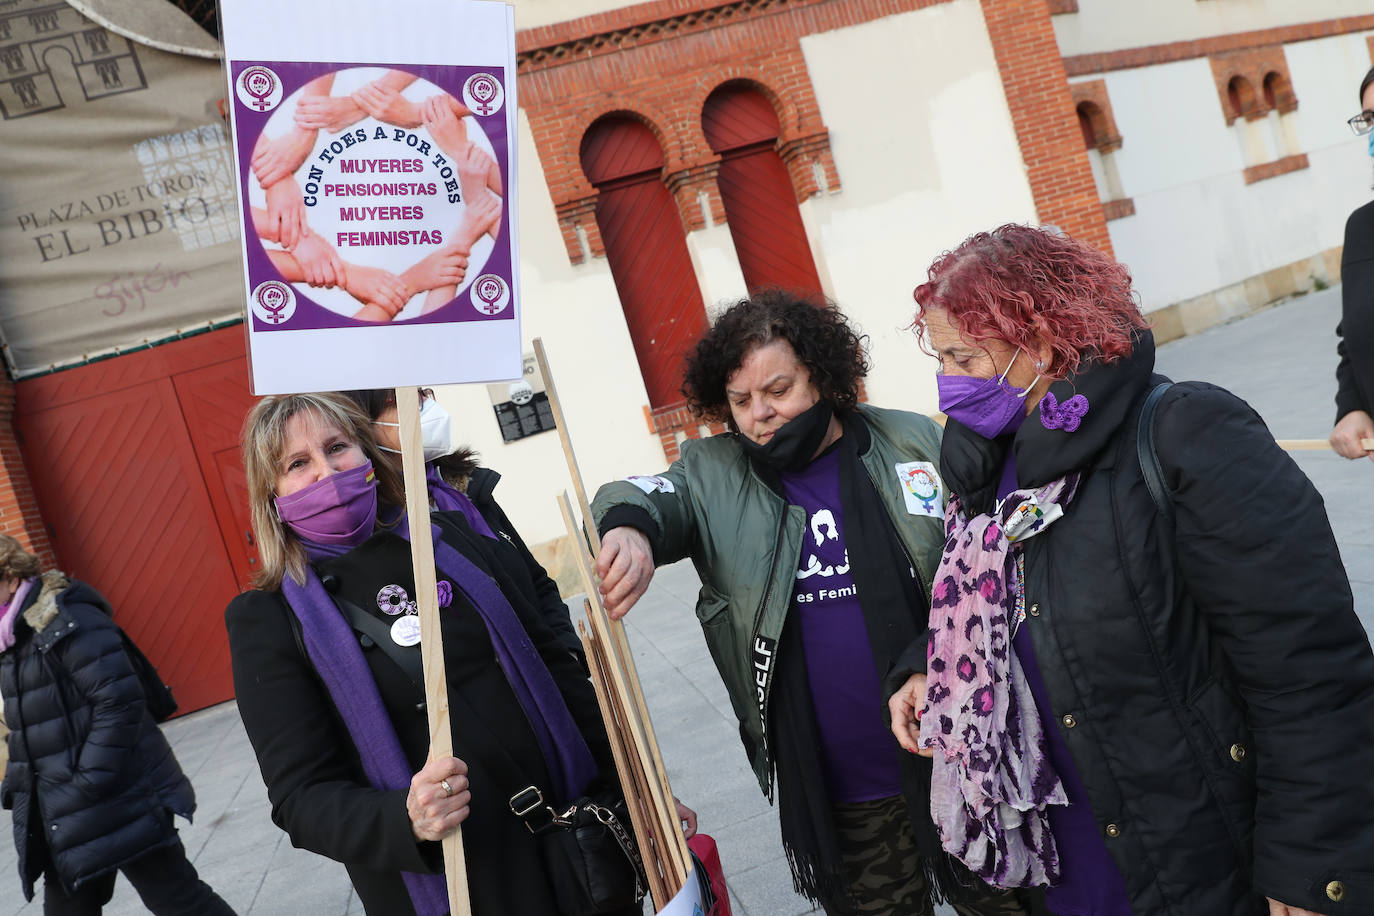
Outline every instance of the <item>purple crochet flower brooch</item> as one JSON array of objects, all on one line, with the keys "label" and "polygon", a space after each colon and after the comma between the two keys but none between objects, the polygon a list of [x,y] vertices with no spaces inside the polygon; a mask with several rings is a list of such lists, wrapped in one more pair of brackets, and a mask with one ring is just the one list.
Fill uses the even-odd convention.
[{"label": "purple crochet flower brooch", "polygon": [[1082,394],[1075,394],[1060,405],[1055,395],[1051,392],[1046,394],[1039,404],[1040,412],[1040,420],[1044,428],[1051,430],[1061,429],[1065,432],[1072,433],[1078,429],[1082,419],[1089,411],[1089,400]]}]

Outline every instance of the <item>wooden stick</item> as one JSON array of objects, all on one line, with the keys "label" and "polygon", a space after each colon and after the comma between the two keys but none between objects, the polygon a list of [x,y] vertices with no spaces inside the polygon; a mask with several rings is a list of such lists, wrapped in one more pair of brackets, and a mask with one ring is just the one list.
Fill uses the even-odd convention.
[{"label": "wooden stick", "polygon": [[[625,721],[646,775],[656,821],[660,826],[660,854],[666,856],[665,869],[669,877],[669,889],[675,894],[685,882],[689,859],[680,829],[671,829],[677,825],[676,810],[664,767],[656,751],[657,742],[652,734],[648,713],[630,700],[625,703]],[[613,697],[632,698],[628,682],[638,679],[610,639],[611,627],[620,623],[610,620],[601,606],[588,554],[578,539],[574,552],[587,596],[588,618],[598,639],[612,646],[615,658],[608,657]],[[566,493],[560,495],[559,504],[568,529],[576,533],[577,527],[568,498]]]},{"label": "wooden stick", "polygon": [[[429,500],[419,419],[419,392],[414,386],[395,390],[401,446],[407,513],[410,523],[412,561],[421,635],[421,649],[430,740],[430,759],[452,756],[453,750],[432,538]],[[451,916],[472,916],[460,827],[442,841],[443,857]]]},{"label": "wooden stick", "polygon": [[[1289,451],[1313,451],[1328,450],[1332,447],[1327,439],[1282,439],[1276,441],[1280,448]],[[1362,438],[1360,441],[1361,447],[1368,451],[1374,451],[1374,438]]]},{"label": "wooden stick", "polygon": [[[541,338],[534,338],[533,346],[553,414],[588,537],[591,543],[593,561],[599,553],[600,542],[575,453],[572,446],[568,426],[556,385]],[[608,626],[611,641],[625,671],[631,700],[646,733],[648,747],[656,772],[666,773],[661,752],[643,694],[635,663],[623,625],[619,620],[610,620],[602,607],[593,577],[587,589],[594,606]],[[666,843],[675,850],[675,859],[683,868],[683,875],[690,869],[690,855],[680,830]],[[667,787],[666,774],[662,786]],[[670,810],[675,814],[675,806]]]},{"label": "wooden stick", "polygon": [[[594,674],[592,681],[603,720],[607,723],[608,736],[617,772],[622,785],[635,784],[637,775],[632,766],[617,719],[612,709],[606,686],[605,658],[599,641],[594,640],[585,623],[580,622],[578,629],[585,653]],[[650,827],[646,820],[643,807],[627,797],[627,804],[650,891],[657,909],[661,909],[669,899],[660,869],[656,867]]]},{"label": "wooden stick", "polygon": [[571,444],[569,430],[542,342],[542,338],[535,338],[532,343],[538,365],[544,381],[547,395],[561,442],[579,508],[587,525],[587,535],[590,540],[592,556],[598,556],[600,548],[599,534],[592,522],[592,517],[587,508],[589,504],[577,460]]}]

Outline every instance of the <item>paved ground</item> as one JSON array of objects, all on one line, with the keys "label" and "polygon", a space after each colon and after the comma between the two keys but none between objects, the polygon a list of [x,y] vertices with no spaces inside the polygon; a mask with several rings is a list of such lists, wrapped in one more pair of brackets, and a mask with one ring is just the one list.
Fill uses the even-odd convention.
[{"label": "paved ground", "polygon": [[[717,837],[737,914],[744,916],[790,916],[812,910],[793,893],[778,837],[776,814],[765,802],[745,761],[725,692],[714,672],[691,609],[698,584],[691,567],[681,564],[660,571],[649,594],[628,620],[638,664],[674,790],[700,813],[701,829]],[[232,702],[179,719],[164,727],[197,790],[200,808],[195,824],[181,831],[196,866],[239,913],[260,916],[326,916],[361,912],[339,865],[293,848],[268,819],[265,792]],[[1305,297],[1238,323],[1162,347],[1160,369],[1178,380],[1201,378],[1223,384],[1253,403],[1279,438],[1325,438],[1332,422],[1334,328],[1339,310],[1339,288]],[[1356,592],[1356,603],[1367,630],[1374,633],[1374,467],[1368,462],[1347,462],[1325,451],[1294,455],[1322,491]],[[38,916],[38,902],[23,907],[9,841],[0,841],[0,911]],[[119,916],[144,912],[131,888],[121,879],[107,914]]]}]

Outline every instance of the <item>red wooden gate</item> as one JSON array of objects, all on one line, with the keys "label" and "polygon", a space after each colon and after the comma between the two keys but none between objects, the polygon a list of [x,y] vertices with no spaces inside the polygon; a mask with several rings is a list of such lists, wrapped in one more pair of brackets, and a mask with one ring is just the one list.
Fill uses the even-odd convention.
[{"label": "red wooden gate", "polygon": [[768,285],[822,293],[821,286],[788,171],[775,149],[780,130],[778,119],[770,102],[756,90],[742,83],[729,83],[712,93],[703,107],[702,119],[703,131],[714,152],[722,156],[717,182],[746,285],[751,293]]},{"label": "red wooden gate", "polygon": [[237,445],[241,422],[253,400],[249,390],[242,327],[234,327],[18,383],[15,422],[25,460],[59,562],[65,572],[94,586],[112,603],[117,620],[147,654],[176,693],[183,713],[233,697],[223,610],[243,586],[257,561],[247,531],[242,472]]},{"label": "red wooden gate", "polygon": [[598,188],[597,221],[650,401],[654,408],[680,403],[684,355],[707,327],[700,289],[686,246],[683,227],[676,205],[660,177],[664,159],[659,142],[643,124],[626,117],[610,117],[597,122],[588,131],[581,148],[582,167],[589,181]]}]

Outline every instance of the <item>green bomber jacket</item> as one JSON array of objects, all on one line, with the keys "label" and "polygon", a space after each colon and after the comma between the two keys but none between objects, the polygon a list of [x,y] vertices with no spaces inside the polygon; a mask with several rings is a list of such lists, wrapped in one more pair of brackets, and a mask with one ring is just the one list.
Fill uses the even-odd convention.
[{"label": "green bomber jacket", "polygon": [[[740,726],[740,736],[763,792],[771,798],[773,763],[767,743],[769,699],[779,642],[789,608],[807,524],[803,508],[788,504],[780,492],[769,485],[745,453],[735,432],[683,443],[681,457],[660,475],[632,477],[602,485],[593,501],[593,516],[600,531],[626,523],[648,534],[659,566],[690,557],[703,583],[695,609],[710,652],[725,685]],[[937,471],[942,430],[931,418],[909,412],[860,405],[855,415],[869,435],[860,457],[928,597],[944,541],[943,505],[947,497]],[[922,653],[913,670],[925,670]]]}]

